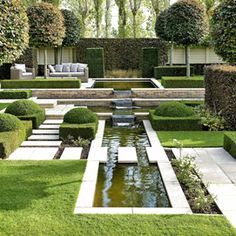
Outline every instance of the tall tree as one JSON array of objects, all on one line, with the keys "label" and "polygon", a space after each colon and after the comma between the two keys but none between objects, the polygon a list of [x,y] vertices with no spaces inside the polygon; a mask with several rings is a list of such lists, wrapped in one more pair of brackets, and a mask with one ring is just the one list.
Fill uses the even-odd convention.
[{"label": "tall tree", "polygon": [[27,48],[29,39],[28,36],[29,25],[28,24],[28,19],[24,8],[20,0],[16,0],[14,1],[0,1],[0,64],[7,63],[11,62],[19,57],[23,52]]},{"label": "tall tree", "polygon": [[30,38],[30,46],[38,48],[44,48],[44,77],[47,78],[47,47],[57,47],[61,45],[65,36],[65,32],[64,21],[61,11],[56,7],[49,3],[40,3],[28,8],[27,12],[29,20],[30,26],[29,34]]},{"label": "tall tree", "polygon": [[170,0],[151,0],[152,7],[155,13],[156,17],[160,14],[161,11],[169,7],[170,5]]},{"label": "tall tree", "polygon": [[141,5],[141,0],[129,0],[130,4],[130,6],[133,18],[133,37],[136,38],[136,26],[137,28],[136,21],[136,16]]},{"label": "tall tree", "polygon": [[115,0],[117,7],[118,5],[119,16],[118,33],[119,37],[121,38],[125,38],[126,36],[126,29],[127,19],[126,4],[126,0]]},{"label": "tall tree", "polygon": [[100,36],[100,30],[101,26],[102,14],[103,14],[102,9],[103,0],[93,0],[95,12],[95,19],[96,33],[96,37],[99,38]]},{"label": "tall tree", "polygon": [[106,7],[105,14],[105,37],[108,38],[109,38],[110,34],[111,26],[111,11],[110,13],[111,5],[111,0],[106,0],[106,4],[105,9]]}]

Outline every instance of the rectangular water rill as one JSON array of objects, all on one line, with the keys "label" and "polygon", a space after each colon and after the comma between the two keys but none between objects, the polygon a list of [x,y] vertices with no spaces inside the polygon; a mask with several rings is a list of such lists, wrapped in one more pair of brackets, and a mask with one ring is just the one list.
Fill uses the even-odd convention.
[{"label": "rectangular water rill", "polygon": [[[130,127],[113,127],[110,122],[106,122],[106,126],[103,141],[103,147],[108,147],[108,159],[106,164],[100,164],[99,167],[96,190],[93,207],[101,207],[105,208],[110,207],[131,207],[154,208],[166,208],[171,207],[161,176],[160,172],[156,164],[149,164],[146,151],[146,147],[150,147],[148,137],[142,124],[136,124]],[[118,151],[120,147],[135,147],[138,160],[138,163],[134,164],[118,164]],[[128,152],[127,154],[127,160],[129,159]]]}]

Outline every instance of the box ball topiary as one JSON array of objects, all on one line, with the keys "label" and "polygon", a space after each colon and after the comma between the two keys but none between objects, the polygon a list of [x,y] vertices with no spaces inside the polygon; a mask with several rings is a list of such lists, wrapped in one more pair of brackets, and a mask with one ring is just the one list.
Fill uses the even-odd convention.
[{"label": "box ball topiary", "polygon": [[64,122],[66,123],[73,124],[81,124],[92,123],[96,123],[98,119],[96,114],[94,113],[90,110],[86,108],[74,108],[65,114],[64,118]]},{"label": "box ball topiary", "polygon": [[19,120],[16,116],[9,114],[2,113],[1,115],[0,113],[0,132],[4,132],[13,131],[17,130],[22,129],[23,125],[21,121],[22,120]]},{"label": "box ball topiary", "polygon": [[185,117],[194,116],[195,114],[192,108],[182,103],[178,102],[167,102],[159,105],[156,109],[154,114],[157,116],[168,117]]}]

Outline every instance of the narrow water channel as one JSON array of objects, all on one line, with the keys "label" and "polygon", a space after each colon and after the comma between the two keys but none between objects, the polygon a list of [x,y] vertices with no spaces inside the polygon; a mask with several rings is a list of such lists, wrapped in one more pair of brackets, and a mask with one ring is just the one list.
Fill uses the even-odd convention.
[{"label": "narrow water channel", "polygon": [[[169,207],[170,205],[157,165],[151,165],[149,164],[146,152],[146,147],[150,146],[145,130],[142,124],[136,124],[131,127],[112,127],[111,123],[107,122],[106,125],[103,142],[103,146],[108,148],[108,161],[105,165],[101,164],[99,168],[98,178],[94,203],[94,207]],[[118,147],[136,147],[138,158],[138,164],[117,164],[118,154]]]}]

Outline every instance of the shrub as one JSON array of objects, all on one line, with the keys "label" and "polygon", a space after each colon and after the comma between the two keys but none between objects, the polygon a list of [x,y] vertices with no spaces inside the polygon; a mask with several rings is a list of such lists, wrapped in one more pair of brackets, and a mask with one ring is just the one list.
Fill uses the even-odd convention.
[{"label": "shrub", "polygon": [[180,117],[167,117],[157,116],[153,113],[155,113],[155,111],[149,111],[149,118],[151,123],[154,130],[161,131],[188,131],[201,130],[201,122],[200,118],[196,116]]},{"label": "shrub", "polygon": [[[159,66],[154,68],[154,77],[157,79],[161,79],[162,76],[185,76],[186,74],[187,67],[185,66]],[[194,75],[194,67],[192,67],[190,68],[191,72],[191,76]]]},{"label": "shrub", "polygon": [[1,113],[0,116],[0,132],[14,131],[17,130],[21,129],[23,126],[22,122],[15,116],[14,115]]},{"label": "shrub", "polygon": [[1,81],[1,84],[2,88],[80,88],[81,84],[81,81],[78,79],[37,79],[33,80],[15,80],[5,81]]},{"label": "shrub", "polygon": [[203,88],[204,86],[204,78],[202,77],[162,77],[161,82],[162,86],[166,88]]},{"label": "shrub", "polygon": [[94,113],[90,110],[86,108],[74,108],[65,114],[64,118],[64,122],[66,123],[73,124],[81,124],[92,123],[96,123],[98,119],[95,113]]},{"label": "shrub", "polygon": [[212,17],[212,37],[214,44],[214,49],[217,54],[223,58],[223,60],[231,63],[235,63],[236,61],[236,39],[235,41],[236,35],[236,13],[235,15],[236,9],[236,4],[235,0],[223,0],[225,1],[221,1],[217,8],[216,8]]},{"label": "shrub", "polygon": [[28,46],[28,19],[23,6],[22,1],[18,0],[13,1],[0,1],[0,30],[1,34],[0,39],[0,65],[5,62],[11,62],[19,57]]},{"label": "shrub", "polygon": [[225,119],[227,127],[230,129],[235,130],[236,128],[236,95],[235,97],[236,91],[236,66],[218,66],[209,66],[205,68],[205,98],[206,106],[212,111],[216,113],[220,112],[221,116]]},{"label": "shrub", "polygon": [[2,90],[4,91],[0,91],[0,99],[26,99],[31,97],[32,95],[32,91],[30,90]]},{"label": "shrub", "polygon": [[142,65],[141,63],[142,77],[145,78],[149,78],[154,77],[154,67],[159,65],[159,56],[158,49],[154,47],[150,48],[143,48],[142,51]]},{"label": "shrub", "polygon": [[185,117],[194,116],[195,114],[192,108],[182,103],[178,102],[167,102],[160,104],[156,109],[154,114],[157,116],[168,117]]},{"label": "shrub", "polygon": [[89,69],[89,77],[92,78],[104,78],[105,73],[104,58],[104,53],[103,48],[88,48],[86,51],[86,59]]},{"label": "shrub", "polygon": [[236,133],[234,132],[228,132],[230,133],[225,133],[224,136],[224,149],[228,152],[235,158],[236,158]]},{"label": "shrub", "polygon": [[166,27],[166,23],[168,19],[167,18],[168,9],[166,9],[161,12],[160,13],[157,17],[155,27],[156,36],[161,38],[162,39],[166,41],[171,41],[171,37],[170,39],[168,34],[167,36]]},{"label": "shrub", "polygon": [[5,111],[5,113],[8,113],[17,116],[19,119],[24,120],[31,120],[33,128],[37,129],[43,122],[45,119],[45,110],[40,107],[39,105],[34,102],[30,100],[23,99],[14,102],[7,107]]},{"label": "shrub", "polygon": [[25,128],[26,134],[26,140],[30,135],[31,137],[33,127],[32,126],[32,122],[31,121],[23,120],[22,119],[22,123]]}]

